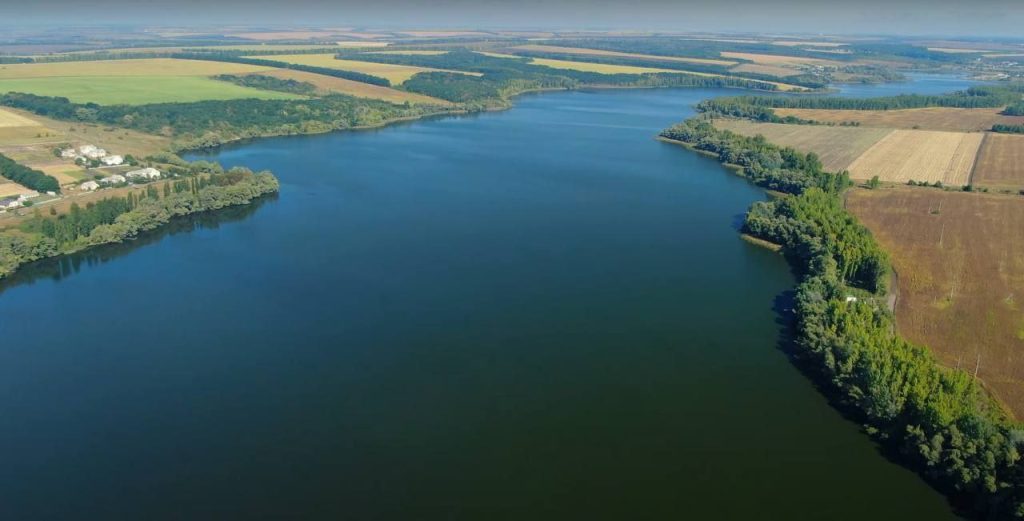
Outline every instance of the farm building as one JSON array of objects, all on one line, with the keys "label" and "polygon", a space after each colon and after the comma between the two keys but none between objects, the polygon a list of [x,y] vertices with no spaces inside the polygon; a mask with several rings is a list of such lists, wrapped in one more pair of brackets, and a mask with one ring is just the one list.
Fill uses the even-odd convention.
[{"label": "farm building", "polygon": [[78,157],[78,152],[73,148],[69,148],[61,150],[60,154],[62,158],[73,159]]},{"label": "farm building", "polygon": [[87,181],[80,184],[79,187],[80,190],[93,191],[99,188],[101,186],[95,181]]},{"label": "farm building", "polygon": [[128,182],[125,176],[115,174],[101,179],[99,181],[100,184],[115,184]]},{"label": "farm building", "polygon": [[101,158],[101,162],[105,165],[110,166],[115,166],[120,165],[124,163],[124,158],[119,155],[109,155]]},{"label": "farm building", "polygon": [[161,175],[160,171],[154,168],[143,168],[143,169],[131,171],[124,175],[129,179],[159,179]]},{"label": "farm building", "polygon": [[101,148],[99,148],[93,145],[83,145],[78,149],[81,155],[90,159],[98,159],[107,155],[107,151]]}]

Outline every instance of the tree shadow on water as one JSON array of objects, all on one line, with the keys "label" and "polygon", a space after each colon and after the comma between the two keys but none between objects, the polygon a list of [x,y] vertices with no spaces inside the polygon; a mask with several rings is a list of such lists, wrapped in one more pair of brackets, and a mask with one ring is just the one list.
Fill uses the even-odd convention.
[{"label": "tree shadow on water", "polygon": [[262,206],[277,200],[277,194],[271,194],[255,200],[248,204],[173,218],[166,224],[155,229],[140,234],[134,238],[121,243],[101,245],[78,252],[39,260],[21,266],[14,274],[0,281],[0,293],[17,286],[31,284],[44,279],[60,281],[79,272],[85,267],[97,266],[131,253],[143,247],[157,243],[167,237],[199,230],[216,229],[223,225],[244,220],[251,216]]}]

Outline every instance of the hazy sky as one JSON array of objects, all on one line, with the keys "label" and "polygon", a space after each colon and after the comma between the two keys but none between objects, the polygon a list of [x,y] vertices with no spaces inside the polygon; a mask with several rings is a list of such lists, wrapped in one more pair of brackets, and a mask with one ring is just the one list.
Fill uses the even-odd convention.
[{"label": "hazy sky", "polygon": [[731,0],[709,1],[677,0],[445,0],[426,1],[396,0],[3,0],[1,23],[78,24],[103,21],[140,23],[151,25],[242,24],[323,24],[404,27],[564,28],[615,28],[691,31],[838,33],[932,35],[1024,36],[1024,0]]}]

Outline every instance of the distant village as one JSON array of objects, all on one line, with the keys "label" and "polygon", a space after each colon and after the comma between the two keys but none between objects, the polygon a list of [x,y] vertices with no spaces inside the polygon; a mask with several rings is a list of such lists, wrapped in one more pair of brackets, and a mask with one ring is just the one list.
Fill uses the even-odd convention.
[{"label": "distant village", "polygon": [[[104,149],[91,144],[86,144],[76,147],[70,147],[57,150],[55,154],[64,159],[70,159],[84,168],[130,167],[133,162],[130,157],[120,155],[110,154]],[[91,192],[105,188],[121,187],[131,184],[140,184],[160,179],[163,175],[157,168],[147,167],[132,170],[120,171],[107,175],[95,175],[93,179],[85,180],[73,188],[81,192]],[[60,195],[52,191],[41,193],[35,190],[25,189],[25,191],[17,195],[0,198],[0,214],[39,203],[59,199]]]}]

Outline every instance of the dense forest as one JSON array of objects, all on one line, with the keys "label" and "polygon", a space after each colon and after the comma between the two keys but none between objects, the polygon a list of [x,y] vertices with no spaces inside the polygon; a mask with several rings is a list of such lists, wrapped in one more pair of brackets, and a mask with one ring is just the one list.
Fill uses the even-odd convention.
[{"label": "dense forest", "polygon": [[554,68],[530,63],[527,58],[506,58],[494,57],[463,49],[439,55],[413,55],[358,53],[341,53],[337,57],[348,59],[354,58],[373,62],[456,70],[481,73],[481,77],[454,78],[441,73],[420,73],[404,83],[402,89],[459,102],[479,102],[497,95],[504,97],[527,90],[547,88],[574,88],[586,85],[603,86],[662,86],[735,87],[772,91],[777,90],[776,86],[767,82],[736,77],[721,78],[669,73],[647,74],[605,74]]},{"label": "dense forest", "polygon": [[710,112],[721,106],[743,105],[761,108],[796,108],[842,110],[890,110],[935,107],[968,108],[994,108],[1006,106],[1019,100],[1024,90],[1024,84],[1008,84],[1010,85],[972,87],[962,91],[939,95],[927,95],[911,94],[886,97],[864,98],[829,97],[793,97],[747,96],[709,100],[702,104]]},{"label": "dense forest", "polygon": [[22,165],[5,156],[0,153],[0,177],[6,178],[30,189],[43,192],[48,191],[60,192],[60,186],[57,179],[42,172]]},{"label": "dense forest", "polygon": [[311,83],[299,81],[291,79],[283,79],[271,76],[256,74],[239,75],[224,74],[213,77],[215,79],[232,83],[246,87],[283,92],[294,94],[309,96],[317,93],[317,87]]},{"label": "dense forest", "polygon": [[44,258],[76,251],[97,245],[120,242],[166,223],[174,217],[249,203],[256,198],[278,191],[278,180],[268,172],[255,173],[245,168],[235,168],[230,170],[166,181],[160,189],[156,184],[149,184],[143,192],[122,197],[111,197],[82,207],[73,203],[69,213],[45,218],[39,213],[23,224],[20,230],[0,233],[0,278],[10,274],[22,264]]},{"label": "dense forest", "polygon": [[992,128],[993,132],[1001,133],[1024,134],[1024,125],[1017,125],[995,124]]},{"label": "dense forest", "polygon": [[822,172],[816,157],[792,152],[764,141],[714,129],[708,122],[691,120],[667,130],[661,135],[716,154],[721,161],[741,165],[745,173],[760,184],[790,195],[754,204],[747,214],[743,230],[752,236],[781,245],[785,254],[803,276],[796,293],[796,356],[808,361],[834,395],[858,414],[869,432],[897,451],[907,463],[980,517],[998,519],[1024,516],[1024,472],[1019,463],[1022,440],[1021,433],[972,377],[964,372],[942,367],[928,350],[897,337],[892,315],[883,302],[890,263],[869,232],[843,207],[841,193],[848,184],[844,176]]},{"label": "dense forest", "polygon": [[447,108],[423,105],[397,105],[381,101],[337,95],[297,100],[264,100],[248,99],[155,104],[134,106],[124,105],[103,106],[70,102],[67,98],[39,96],[20,93],[9,93],[0,97],[0,105],[14,107],[56,119],[102,124],[129,128],[145,132],[173,136],[177,149],[189,149],[213,146],[235,140],[263,136],[309,134],[363,126],[377,126],[396,119],[445,112]]}]

